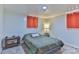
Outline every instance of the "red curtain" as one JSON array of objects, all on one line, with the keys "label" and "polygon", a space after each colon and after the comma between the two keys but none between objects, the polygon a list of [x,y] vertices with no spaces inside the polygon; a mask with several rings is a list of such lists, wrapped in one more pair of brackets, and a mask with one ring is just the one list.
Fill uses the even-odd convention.
[{"label": "red curtain", "polygon": [[67,28],[79,28],[79,12],[72,12],[74,13],[67,14]]},{"label": "red curtain", "polygon": [[27,16],[27,28],[37,28],[38,26],[38,17],[31,16]]}]

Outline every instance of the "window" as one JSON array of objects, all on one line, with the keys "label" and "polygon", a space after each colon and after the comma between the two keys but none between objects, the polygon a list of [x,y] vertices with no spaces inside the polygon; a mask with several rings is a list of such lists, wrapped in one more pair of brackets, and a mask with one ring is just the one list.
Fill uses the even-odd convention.
[{"label": "window", "polygon": [[38,17],[31,16],[27,16],[27,28],[37,28],[38,26]]},{"label": "window", "polygon": [[79,28],[79,12],[72,12],[74,13],[67,14],[67,28]]}]

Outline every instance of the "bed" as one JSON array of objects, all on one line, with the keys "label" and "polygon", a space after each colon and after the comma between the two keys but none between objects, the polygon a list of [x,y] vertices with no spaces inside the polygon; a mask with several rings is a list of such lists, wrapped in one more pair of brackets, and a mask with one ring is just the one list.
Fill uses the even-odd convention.
[{"label": "bed", "polygon": [[32,34],[25,34],[22,39],[24,43],[28,48],[29,52],[28,50],[29,54],[45,54],[54,53],[62,48],[64,44],[61,40],[51,37],[42,35],[32,36]]}]

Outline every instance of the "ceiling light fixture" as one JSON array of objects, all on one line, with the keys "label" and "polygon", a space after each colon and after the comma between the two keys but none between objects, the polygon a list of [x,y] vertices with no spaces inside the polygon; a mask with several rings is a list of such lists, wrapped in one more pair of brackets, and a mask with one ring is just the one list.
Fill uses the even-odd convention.
[{"label": "ceiling light fixture", "polygon": [[42,9],[45,11],[49,8],[45,5],[41,7],[43,8]]}]

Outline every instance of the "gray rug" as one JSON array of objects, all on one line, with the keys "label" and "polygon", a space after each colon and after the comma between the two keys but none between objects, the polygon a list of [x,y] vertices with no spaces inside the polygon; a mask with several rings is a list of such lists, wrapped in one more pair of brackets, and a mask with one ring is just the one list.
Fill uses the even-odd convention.
[{"label": "gray rug", "polygon": [[[68,45],[64,45],[62,49],[61,47],[61,50],[58,51],[54,54],[79,54],[79,49],[78,48],[74,48],[74,47]],[[28,53],[28,49],[27,49],[26,45],[23,44],[22,46],[26,54]]]},{"label": "gray rug", "polygon": [[[26,45],[24,44],[22,44],[22,45],[10,48],[2,51],[2,54],[28,54],[28,49]],[[68,45],[64,45],[62,49],[56,52],[55,54],[79,54],[79,49],[78,48],[74,48],[74,47]]]},{"label": "gray rug", "polygon": [[18,46],[10,48],[9,48],[2,51],[2,54],[25,54],[24,49],[23,50],[22,46]]}]

